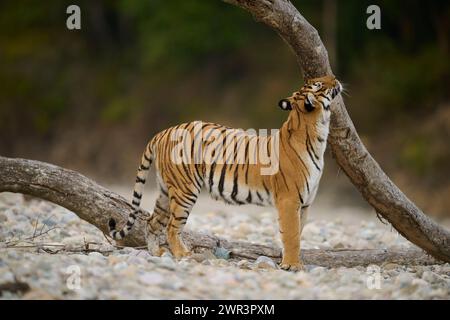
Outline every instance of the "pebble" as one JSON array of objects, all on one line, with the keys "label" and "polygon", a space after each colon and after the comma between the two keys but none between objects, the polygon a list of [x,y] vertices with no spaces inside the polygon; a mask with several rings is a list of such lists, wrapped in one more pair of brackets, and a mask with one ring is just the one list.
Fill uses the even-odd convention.
[{"label": "pebble", "polygon": [[401,273],[396,277],[395,282],[398,285],[402,288],[406,287],[412,284],[413,279],[414,279],[412,275],[408,273]]},{"label": "pebble", "polygon": [[217,258],[222,259],[228,260],[230,257],[231,252],[228,250],[222,247],[217,247],[214,252],[214,254]]},{"label": "pebble", "polygon": [[[63,208],[37,200],[23,203],[22,197],[14,194],[0,194],[0,278],[0,284],[15,281],[15,277],[29,285],[31,290],[23,294],[3,292],[2,299],[167,299],[405,299],[450,299],[450,264],[426,266],[416,265],[405,266],[392,263],[380,265],[381,279],[380,288],[375,290],[368,287],[368,273],[366,267],[360,266],[352,268],[327,268],[317,265],[305,265],[305,271],[293,273],[280,270],[274,260],[266,256],[261,256],[255,261],[247,259],[236,259],[226,248],[218,247],[213,251],[207,250],[179,260],[174,259],[170,252],[165,252],[161,257],[153,256],[146,250],[131,248],[117,249],[109,244],[98,229],[81,220],[74,214]],[[275,212],[263,211],[247,212],[245,207],[231,207],[232,215],[218,202],[220,209],[199,210],[192,214],[187,227],[197,231],[216,233],[227,240],[252,242],[281,247]],[[375,248],[407,248],[411,246],[402,236],[390,231],[390,227],[377,223],[359,223],[350,224],[333,220],[315,220],[311,218],[305,227],[302,238],[302,248],[368,249]],[[99,243],[90,249],[106,251],[105,255],[99,252],[62,254],[50,254],[35,250],[3,248],[1,240],[16,237],[28,237],[34,233],[33,223],[38,216],[45,218],[40,225],[61,227],[39,238],[39,242],[69,245],[74,248],[80,248],[88,241]],[[79,276],[80,288],[74,288],[72,282]],[[350,208],[360,217],[360,209]]]},{"label": "pebble", "polygon": [[165,280],[163,276],[159,273],[157,272],[147,272],[139,276],[139,280],[143,283],[147,285],[157,285],[163,283]]},{"label": "pebble", "polygon": [[388,263],[384,265],[383,264],[383,269],[386,270],[395,270],[399,268],[400,266],[398,264],[392,263]]},{"label": "pebble", "polygon": [[445,281],[442,277],[431,271],[424,271],[421,278],[425,281],[433,284],[438,282]]},{"label": "pebble", "polygon": [[264,256],[259,256],[255,262],[255,266],[260,269],[277,269],[277,265],[275,263],[271,258]]}]

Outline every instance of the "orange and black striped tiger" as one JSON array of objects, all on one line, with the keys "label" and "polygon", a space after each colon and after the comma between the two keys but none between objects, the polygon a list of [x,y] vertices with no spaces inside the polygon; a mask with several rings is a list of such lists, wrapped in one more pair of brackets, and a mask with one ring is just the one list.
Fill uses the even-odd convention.
[{"label": "orange and black striped tiger", "polygon": [[341,84],[332,76],[325,77],[308,80],[302,88],[289,97],[280,101],[279,106],[284,110],[290,110],[288,118],[277,133],[264,136],[211,123],[204,123],[197,121],[181,124],[158,133],[149,142],[143,154],[137,174],[132,203],[134,210],[130,215],[126,224],[121,230],[116,230],[116,223],[112,218],[109,223],[111,238],[120,239],[126,236],[135,223],[150,165],[155,163],[159,193],[153,212],[148,221],[148,234],[156,238],[167,230],[167,242],[172,253],[177,259],[190,254],[180,236],[182,230],[202,188],[206,188],[213,198],[221,199],[230,204],[240,204],[274,205],[278,211],[280,232],[283,244],[283,253],[281,269],[297,271],[303,266],[300,260],[300,237],[309,207],[315,198],[324,164],[324,154],[329,128],[331,102],[342,90]]}]

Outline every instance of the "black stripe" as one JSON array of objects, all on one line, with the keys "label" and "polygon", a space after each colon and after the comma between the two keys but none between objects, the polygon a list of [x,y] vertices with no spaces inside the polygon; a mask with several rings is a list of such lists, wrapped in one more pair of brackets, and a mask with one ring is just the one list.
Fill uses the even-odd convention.
[{"label": "black stripe", "polygon": [[226,169],[227,168],[225,164],[223,164],[223,168],[222,169],[220,178],[218,188],[220,196],[224,197],[223,196],[224,182],[225,177]]},{"label": "black stripe", "polygon": [[141,179],[138,175],[136,178],[136,183],[140,183],[145,184],[146,180],[145,179]]},{"label": "black stripe", "polygon": [[250,189],[247,197],[246,200],[248,203],[251,203],[252,199],[252,195]]},{"label": "black stripe", "polygon": [[236,168],[234,172],[233,187],[232,193],[231,196],[232,200],[236,203],[240,205],[244,204],[245,203],[241,201],[236,198],[236,197],[238,193],[238,165],[236,165]]},{"label": "black stripe", "polygon": [[197,174],[203,183],[203,173],[200,173],[198,167],[199,169],[200,164],[195,164],[194,166],[197,173]]},{"label": "black stripe", "polygon": [[300,193],[299,192],[299,196],[301,204],[303,205],[304,203],[303,199]]},{"label": "black stripe", "polygon": [[142,198],[142,194],[137,193],[139,192],[133,191],[133,197],[140,199]]},{"label": "black stripe", "polygon": [[147,157],[145,151],[143,155],[146,161],[151,162],[151,159]]},{"label": "black stripe", "polygon": [[140,202],[136,200],[133,199],[132,204],[138,206],[140,205]]},{"label": "black stripe", "polygon": [[318,170],[321,171],[320,167],[318,166],[313,157],[309,149],[308,144],[307,146],[307,151],[313,163]]},{"label": "black stripe", "polygon": [[180,206],[186,209],[188,209],[191,207],[187,204],[184,204],[179,202],[179,199],[175,198],[172,199]]},{"label": "black stripe", "polygon": [[167,197],[168,197],[168,192],[166,191],[161,187],[160,188],[160,192]]},{"label": "black stripe", "polygon": [[139,167],[139,170],[144,171],[149,170],[150,166],[144,166],[142,163]]},{"label": "black stripe", "polygon": [[319,158],[316,153],[312,145],[311,140],[309,137],[308,131],[306,131],[307,137],[307,143],[309,143],[310,149],[313,153],[316,159],[319,160]]},{"label": "black stripe", "polygon": [[212,191],[213,181],[214,172],[216,164],[214,162],[210,167],[209,184],[209,189],[210,193]]},{"label": "black stripe", "polygon": [[[294,151],[297,156],[299,160],[306,170],[306,171],[309,176],[309,172],[308,168],[305,163],[301,157],[301,155],[297,153],[297,151],[291,144],[289,139],[287,142],[289,146],[293,151],[294,149]],[[306,181],[306,176],[303,174],[305,178]],[[282,145],[284,149],[284,145],[282,143]]]},{"label": "black stripe", "polygon": [[270,193],[266,185],[265,184],[264,180],[263,182],[263,186],[265,190],[265,192],[266,192],[269,197],[270,195]]},{"label": "black stripe", "polygon": [[189,194],[191,195],[185,194],[185,197],[193,203],[195,203],[197,199],[197,196],[193,193]]},{"label": "black stripe", "polygon": [[283,179],[284,184],[285,184],[288,191],[289,191],[289,187],[287,183],[286,178],[283,171],[281,169],[280,171],[281,175]]},{"label": "black stripe", "polygon": [[305,144],[306,142],[307,151],[313,163],[318,170],[321,171],[321,170],[317,163],[316,163],[314,158],[313,155],[312,155],[310,150],[308,140],[309,142],[309,136],[307,132],[306,133],[306,139]]},{"label": "black stripe", "polygon": [[258,191],[256,191],[256,194],[260,201],[263,202],[264,200]]},{"label": "black stripe", "polygon": [[164,213],[166,212],[166,209],[162,208],[157,202],[155,205],[155,209],[156,209]]}]

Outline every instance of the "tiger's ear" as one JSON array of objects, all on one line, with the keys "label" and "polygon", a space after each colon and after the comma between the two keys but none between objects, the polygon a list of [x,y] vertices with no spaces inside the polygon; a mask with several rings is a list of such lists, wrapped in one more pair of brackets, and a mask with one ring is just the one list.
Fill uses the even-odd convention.
[{"label": "tiger's ear", "polygon": [[292,110],[292,107],[290,101],[286,99],[281,99],[283,100],[280,100],[278,104],[281,109],[284,110]]},{"label": "tiger's ear", "polygon": [[315,98],[313,94],[309,93],[308,94],[304,100],[304,106],[306,111],[310,112],[314,110],[315,109],[314,104]]}]

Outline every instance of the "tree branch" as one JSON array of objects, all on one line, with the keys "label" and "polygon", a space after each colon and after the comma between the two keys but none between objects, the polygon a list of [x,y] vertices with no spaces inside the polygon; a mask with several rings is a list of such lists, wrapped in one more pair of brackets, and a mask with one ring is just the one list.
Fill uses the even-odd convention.
[{"label": "tree branch", "polygon": [[[331,109],[333,110],[328,141],[334,157],[339,165],[368,202],[381,215],[392,224],[395,229],[406,238],[435,257],[450,263],[450,232],[439,225],[427,216],[412,202],[398,188],[383,171],[367,150],[361,141],[347,112],[341,96],[335,99]],[[300,67],[305,77],[310,78],[320,77],[332,73],[327,52],[316,29],[305,19],[289,1],[285,0],[223,0],[226,2],[242,8],[250,12],[256,20],[261,21],[276,31],[292,49],[297,58]]]},{"label": "tree branch", "polygon": [[[132,210],[132,206],[122,197],[106,189],[79,173],[56,166],[38,161],[0,157],[0,192],[8,191],[31,195],[60,205],[76,213],[79,217],[95,226],[103,232],[108,233],[108,221],[111,216],[119,221],[125,221]],[[349,249],[329,250],[302,250],[302,258],[305,264],[312,264],[327,267],[351,266],[377,264],[385,262],[417,264],[433,264],[438,262],[419,249],[406,249],[393,251],[379,250],[353,250]],[[206,234],[186,231],[183,235],[186,244],[196,251],[204,248],[214,250],[219,247],[229,250],[231,258],[250,259],[255,259],[259,256],[264,255],[279,261],[281,257],[281,249],[239,241],[230,241]],[[146,246],[145,233],[145,223],[142,218],[135,223],[134,230],[120,243],[127,246]],[[143,212],[143,216],[149,216],[148,212]]]}]

